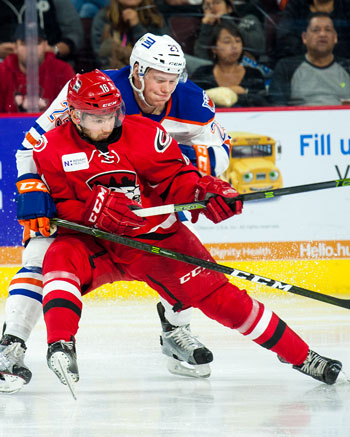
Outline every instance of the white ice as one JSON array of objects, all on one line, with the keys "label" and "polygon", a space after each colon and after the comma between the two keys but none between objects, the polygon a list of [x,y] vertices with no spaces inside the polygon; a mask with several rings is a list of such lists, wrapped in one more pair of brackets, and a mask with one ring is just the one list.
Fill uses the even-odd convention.
[{"label": "white ice", "polygon": [[[32,381],[16,394],[0,395],[0,437],[86,437],[127,436],[157,437],[250,436],[255,437],[286,436],[350,437],[350,384],[345,383],[328,386],[303,375],[277,360],[275,354],[260,347],[232,331],[207,318],[196,310],[193,316],[192,329],[213,352],[212,374],[209,379],[198,380],[171,375],[166,368],[166,357],[160,353],[159,338],[160,326],[153,299],[100,302],[86,299],[77,339],[77,349],[80,378],[77,388],[77,402],[73,399],[69,391],[47,367],[45,328],[43,320],[39,322],[27,344],[26,362],[33,373]],[[300,297],[286,295],[282,297],[258,297],[287,322],[319,353],[342,361],[346,372],[350,375],[350,314],[348,310]]]}]

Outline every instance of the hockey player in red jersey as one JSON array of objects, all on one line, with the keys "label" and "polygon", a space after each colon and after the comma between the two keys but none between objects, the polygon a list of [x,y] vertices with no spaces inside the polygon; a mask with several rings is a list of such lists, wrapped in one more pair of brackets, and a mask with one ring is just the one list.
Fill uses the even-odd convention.
[{"label": "hockey player in red jersey", "polygon": [[[220,175],[226,170],[229,162],[230,139],[216,118],[214,105],[203,90],[185,78],[185,56],[179,44],[168,35],[157,35],[146,33],[134,46],[130,60],[130,65],[120,70],[105,70],[107,74],[122,93],[127,115],[137,115],[157,121],[177,141],[182,152],[203,174]],[[27,341],[42,312],[42,263],[45,253],[53,238],[49,231],[49,218],[55,216],[55,207],[45,185],[41,181],[32,158],[33,147],[43,134],[66,122],[69,116],[67,101],[67,84],[49,109],[38,118],[27,134],[16,155],[18,173],[17,186],[19,194],[17,198],[17,215],[24,227],[24,238],[25,244],[22,267],[14,276],[10,283],[2,338],[0,340],[0,391],[16,391],[31,380],[31,372],[24,362]],[[211,371],[209,363],[213,360],[213,354],[191,331],[191,308],[175,313],[167,302],[160,297],[157,308],[161,323],[161,350],[168,357],[167,368],[171,373],[196,377],[209,377]]]},{"label": "hockey player in red jersey", "polygon": [[[111,80],[101,72],[97,71],[77,76],[70,83],[68,93],[71,121],[65,125],[47,133],[35,147],[34,157],[39,173],[47,185],[54,200],[59,217],[143,241],[214,262],[213,258],[198,239],[179,220],[175,214],[142,218],[133,213],[131,208],[155,206],[165,203],[181,203],[196,200],[209,199],[206,209],[201,212],[209,219],[217,223],[242,212],[241,201],[232,202],[238,193],[226,182],[209,175],[203,176],[183,157],[176,143],[158,123],[140,117],[124,116],[122,97]],[[342,367],[341,362],[318,355],[284,322],[273,312],[231,283],[223,274],[192,266],[172,259],[164,258],[94,237],[59,229],[59,234],[46,253],[43,268],[44,279],[43,306],[48,345],[47,359],[48,365],[63,383],[72,386],[79,380],[75,341],[82,309],[82,296],[104,283],[122,280],[143,280],[178,310],[192,306],[198,308],[209,317],[230,328],[235,329],[258,344],[276,353],[282,362],[290,363],[296,370],[328,384],[335,384]],[[193,213],[193,221],[198,217],[199,211]]]}]

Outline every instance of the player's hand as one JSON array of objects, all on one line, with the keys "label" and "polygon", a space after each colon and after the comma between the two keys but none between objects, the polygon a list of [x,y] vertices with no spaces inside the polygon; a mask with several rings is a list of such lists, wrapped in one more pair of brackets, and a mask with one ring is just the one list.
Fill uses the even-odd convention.
[{"label": "player's hand", "polygon": [[16,185],[19,193],[16,200],[17,202],[17,217],[21,225],[24,226],[23,243],[24,243],[36,233],[38,232],[46,237],[50,237],[50,219],[56,215],[56,208],[47,188],[38,175],[31,174],[27,174],[18,179]]},{"label": "player's hand", "polygon": [[211,166],[209,154],[207,146],[196,144],[192,146],[195,151],[196,155],[196,160],[197,160],[195,165],[198,169],[200,173],[202,176],[211,174]]},{"label": "player's hand", "polygon": [[50,219],[47,217],[38,217],[40,218],[24,220],[19,220],[20,225],[24,226],[23,237],[23,243],[24,243],[30,238],[34,235],[32,234],[38,232],[45,237],[49,237],[50,235]]},{"label": "player's hand", "polygon": [[86,210],[84,214],[84,222],[89,226],[94,226],[105,231],[122,235],[130,235],[130,232],[143,226],[146,224],[146,219],[139,217],[131,211],[130,206],[139,208],[142,206],[134,201],[128,198],[122,193],[115,192],[103,186],[95,186],[92,191],[90,199],[88,200]]},{"label": "player's hand", "polygon": [[200,200],[209,200],[205,209],[199,210],[191,211],[192,217],[192,222],[196,223],[201,212],[214,223],[218,223],[234,215],[241,214],[243,206],[243,202],[241,200],[233,201],[239,194],[230,184],[218,178],[209,175],[201,178],[197,184],[195,191],[195,201]]}]

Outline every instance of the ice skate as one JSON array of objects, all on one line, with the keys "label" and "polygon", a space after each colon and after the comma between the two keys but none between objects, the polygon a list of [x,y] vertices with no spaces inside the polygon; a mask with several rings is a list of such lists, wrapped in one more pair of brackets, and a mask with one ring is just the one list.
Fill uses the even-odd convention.
[{"label": "ice skate", "polygon": [[162,333],[160,337],[160,341],[162,348],[162,352],[169,357],[168,362],[168,368],[169,372],[177,375],[195,377],[209,377],[211,372],[209,364],[213,359],[212,352],[203,345],[196,337],[192,335],[189,324],[184,326],[174,326],[169,323],[165,317],[163,305],[159,302],[157,306],[158,313],[161,321],[162,329]]},{"label": "ice skate", "polygon": [[31,380],[32,374],[31,372],[24,363],[24,357],[26,349],[24,341],[14,335],[4,334],[0,342],[0,392],[10,393],[14,393],[20,390],[24,384],[28,384]]},{"label": "ice skate", "polygon": [[[293,368],[301,372],[329,385],[334,384],[337,380],[340,374],[343,380],[343,372],[341,372],[342,366],[342,362],[318,355],[315,351],[309,350],[306,360],[299,366],[293,364]],[[282,362],[286,362],[284,360],[279,357]]]},{"label": "ice skate", "polygon": [[75,385],[79,380],[79,373],[77,363],[77,359],[74,340],[68,342],[61,340],[49,345],[47,355],[47,362],[50,369],[56,374],[60,381],[70,389],[72,395],[76,400],[75,389]]}]

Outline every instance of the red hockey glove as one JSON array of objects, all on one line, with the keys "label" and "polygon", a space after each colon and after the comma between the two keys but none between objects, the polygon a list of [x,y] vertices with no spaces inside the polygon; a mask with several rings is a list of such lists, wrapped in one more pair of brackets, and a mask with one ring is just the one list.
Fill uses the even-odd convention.
[{"label": "red hockey glove", "polygon": [[203,212],[204,215],[214,223],[218,223],[234,215],[240,214],[242,212],[243,204],[240,200],[228,203],[225,200],[233,199],[239,195],[230,184],[218,178],[209,175],[201,178],[197,184],[195,192],[195,200],[209,200],[205,209],[199,210],[191,211],[192,217],[192,223],[196,223],[200,212]]},{"label": "red hockey glove", "polygon": [[115,192],[103,186],[94,186],[90,199],[87,203],[87,208],[83,217],[84,223],[90,226],[94,226],[105,231],[122,235],[129,235],[130,231],[142,227],[146,222],[144,218],[139,217],[132,212],[129,207],[131,206],[139,208],[141,207],[138,203],[128,198],[122,193]]}]

